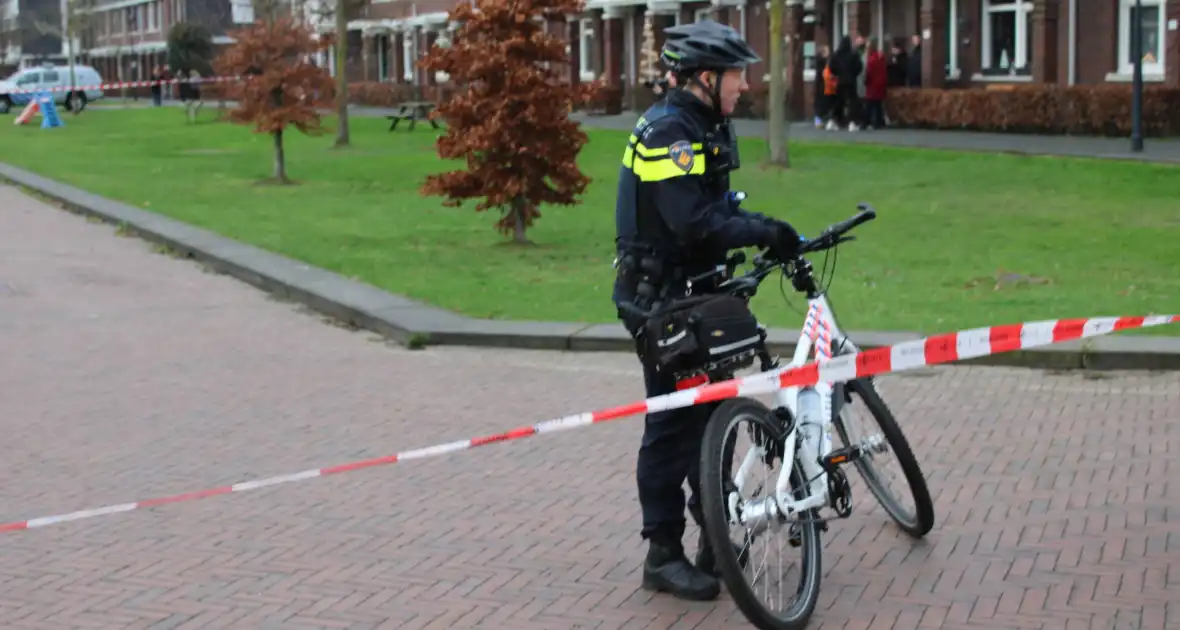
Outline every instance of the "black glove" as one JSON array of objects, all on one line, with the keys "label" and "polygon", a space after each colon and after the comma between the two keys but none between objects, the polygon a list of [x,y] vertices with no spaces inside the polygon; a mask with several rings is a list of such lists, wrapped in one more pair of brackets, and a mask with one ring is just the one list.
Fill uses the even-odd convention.
[{"label": "black glove", "polygon": [[774,257],[781,262],[788,262],[794,260],[800,256],[802,240],[798,233],[789,223],[772,219],[768,226],[769,230],[767,246]]}]

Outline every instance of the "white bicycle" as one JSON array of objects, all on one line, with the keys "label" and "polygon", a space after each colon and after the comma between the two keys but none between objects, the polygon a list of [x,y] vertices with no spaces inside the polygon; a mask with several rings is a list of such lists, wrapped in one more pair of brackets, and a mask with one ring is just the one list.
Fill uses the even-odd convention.
[{"label": "white bicycle", "polygon": [[[752,624],[763,630],[800,630],[806,626],[818,601],[821,575],[821,535],[830,520],[852,515],[851,486],[842,466],[851,462],[881,506],[905,533],[918,539],[933,529],[934,511],[927,484],[909,444],[870,378],[842,383],[786,388],[776,392],[774,410],[756,400],[740,397],[720,403],[712,413],[703,439],[700,475],[705,534],[713,551],[715,567],[735,602]],[[830,302],[813,277],[812,265],[802,255],[794,261],[774,261],[761,254],[749,272],[722,282],[717,290],[749,298],[772,272],[779,269],[808,300],[808,312],[790,367],[802,366],[814,354],[817,362],[860,351],[838,325]],[[761,538],[784,533],[791,548],[802,548],[800,579],[794,590],[776,595],[757,587],[759,575],[769,576],[770,553],[752,554],[752,545]],[[802,254],[831,250],[854,238],[845,234],[877,216],[872,208],[862,203],[856,216],[827,228],[816,238],[802,242]],[[896,455],[914,506],[908,509],[883,477],[879,463],[891,451]],[[851,420],[855,400],[864,404],[878,429],[863,435]],[[705,367],[702,371],[710,381],[732,377],[735,365]],[[751,366],[756,355],[764,372],[777,368],[763,344],[744,363]],[[739,438],[751,441],[743,456],[734,460]],[[784,569],[781,545],[778,554],[780,578]],[[833,447],[833,428],[844,445]],[[753,473],[759,466],[768,469],[760,479]],[[831,510],[835,516],[822,517],[822,510]],[[736,529],[737,542],[729,535]]]}]

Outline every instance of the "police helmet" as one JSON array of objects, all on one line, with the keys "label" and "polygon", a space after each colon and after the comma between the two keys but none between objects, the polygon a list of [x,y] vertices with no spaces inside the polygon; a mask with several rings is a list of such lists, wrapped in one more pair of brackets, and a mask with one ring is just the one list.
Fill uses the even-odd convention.
[{"label": "police helmet", "polygon": [[661,52],[661,60],[666,68],[677,74],[689,74],[704,70],[721,71],[732,69],[743,69],[749,65],[760,61],[760,57],[754,52],[735,29],[712,20],[705,20],[694,23],[665,29],[665,43]]}]

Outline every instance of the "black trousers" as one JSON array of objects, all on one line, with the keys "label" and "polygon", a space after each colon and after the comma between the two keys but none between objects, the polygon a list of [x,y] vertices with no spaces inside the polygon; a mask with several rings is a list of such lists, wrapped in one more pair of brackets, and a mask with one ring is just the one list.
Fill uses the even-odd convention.
[{"label": "black trousers", "polygon": [[869,100],[865,99],[866,113],[866,125],[878,128],[885,128],[884,102],[879,100]]},{"label": "black trousers", "polygon": [[832,117],[839,126],[843,127],[850,123],[863,124],[860,98],[857,93],[856,84],[838,86],[836,94],[832,104]]},{"label": "black trousers", "polygon": [[[701,445],[704,431],[710,415],[717,405],[714,403],[648,414],[645,418],[644,431],[638,453],[636,477],[642,514],[642,537],[668,546],[679,546],[686,527],[685,507],[698,525],[703,527],[703,518],[699,500]],[[647,398],[675,392],[676,383],[670,374],[659,373],[644,366],[645,391]],[[634,338],[639,327],[638,323],[624,320],[625,325]],[[687,479],[691,494],[686,500],[683,484]]]}]

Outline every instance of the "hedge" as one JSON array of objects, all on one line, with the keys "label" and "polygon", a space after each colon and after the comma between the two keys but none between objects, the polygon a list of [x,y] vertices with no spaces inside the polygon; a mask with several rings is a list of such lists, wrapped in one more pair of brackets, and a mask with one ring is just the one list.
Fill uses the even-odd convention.
[{"label": "hedge", "polygon": [[[378,107],[395,107],[404,102],[418,100],[431,100],[439,102],[448,100],[458,88],[452,84],[447,84],[418,88],[416,95],[414,85],[384,82],[356,82],[349,84],[349,102],[355,105]],[[604,90],[596,101],[585,105],[579,105],[577,109],[598,112],[602,112],[608,101],[614,94]]]},{"label": "hedge", "polygon": [[[1127,85],[1057,86],[1051,85],[1016,85],[1007,84],[984,88],[956,89],[922,89],[890,88],[885,106],[891,120],[897,127],[1018,133],[1126,136],[1131,132],[1131,87]],[[1153,85],[1144,87],[1143,129],[1145,136],[1180,136],[1180,88]],[[761,85],[741,95],[734,116],[766,119],[769,87]],[[804,98],[809,106],[813,87],[806,84]],[[795,119],[802,119],[801,112],[793,112]]]},{"label": "hedge", "polygon": [[447,85],[440,85],[416,88],[412,85],[399,83],[381,82],[355,82],[349,83],[348,90],[349,102],[355,105],[360,105],[378,107],[394,107],[404,102],[418,100],[432,100],[441,101],[449,98],[454,88]]},{"label": "hedge", "polygon": [[[890,92],[885,106],[891,119],[897,126],[936,129],[959,129],[1000,132],[1125,136],[1131,133],[1131,87],[1126,85],[1069,86],[1009,86],[1004,89],[895,89]],[[1144,87],[1142,118],[1144,135],[1180,135],[1180,89],[1161,86]]]},{"label": "hedge", "polygon": [[[889,91],[886,106],[891,121],[898,127],[1019,133],[1128,136],[1131,130],[1131,88],[1127,85],[1062,86],[1044,85],[1005,85],[989,88],[951,89],[912,89],[894,88]],[[1150,136],[1180,135],[1180,88],[1152,85],[1144,87],[1143,132]],[[415,98],[412,86],[401,84],[364,82],[350,84],[350,102],[362,105],[389,107]],[[654,101],[654,95],[644,86],[634,86],[630,98],[625,98],[621,90],[608,88],[600,92],[600,100],[583,109],[596,113],[616,113],[618,105],[635,105],[640,112]],[[766,118],[768,87],[760,86],[742,95],[733,116],[741,118]],[[442,100],[449,97],[454,88],[449,86],[421,88],[421,97]],[[810,88],[804,98],[811,99]]]}]

